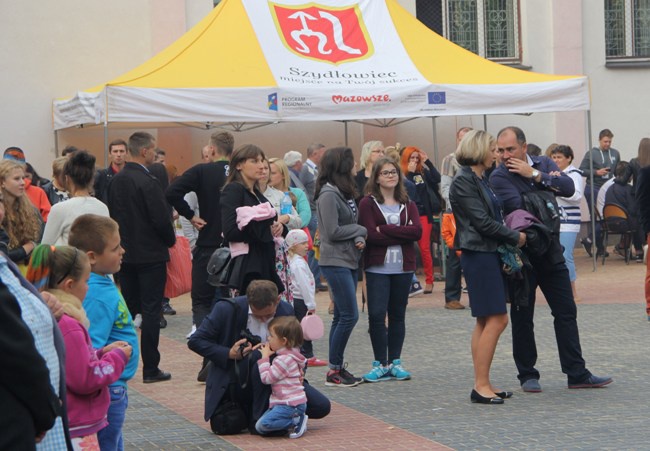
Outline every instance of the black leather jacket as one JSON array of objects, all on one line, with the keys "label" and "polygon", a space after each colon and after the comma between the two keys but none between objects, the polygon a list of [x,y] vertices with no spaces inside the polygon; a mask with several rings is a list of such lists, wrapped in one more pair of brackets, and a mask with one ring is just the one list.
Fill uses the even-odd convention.
[{"label": "black leather jacket", "polygon": [[496,213],[488,193],[477,176],[473,172],[470,167],[463,166],[454,179],[450,188],[450,200],[455,218],[457,230],[454,247],[458,249],[486,252],[495,252],[499,244],[505,243],[517,246],[519,238],[519,232],[509,229],[502,223],[496,220]]}]

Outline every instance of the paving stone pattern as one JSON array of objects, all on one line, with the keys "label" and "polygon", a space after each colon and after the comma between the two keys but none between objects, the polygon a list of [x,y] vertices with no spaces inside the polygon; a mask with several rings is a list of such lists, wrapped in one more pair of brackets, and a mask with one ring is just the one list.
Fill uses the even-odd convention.
[{"label": "paving stone pattern", "polygon": [[[515,393],[503,406],[472,405],[469,400],[473,377],[469,341],[474,322],[469,310],[453,311],[443,309],[442,283],[436,283],[433,294],[412,299],[407,314],[407,335],[402,354],[403,365],[413,374],[413,380],[382,382],[344,389],[324,387],[326,368],[309,368],[307,378],[333,400],[333,412],[327,419],[310,421],[308,433],[298,441],[284,438],[267,439],[245,434],[234,437],[216,437],[202,420],[204,386],[195,382],[201,359],[187,349],[185,336],[190,326],[189,295],[171,301],[180,314],[168,318],[169,327],[162,331],[161,346],[162,357],[161,368],[174,374],[171,382],[143,385],[139,379],[130,383],[130,403],[125,428],[125,448],[129,450],[278,449],[455,449],[459,450],[596,449],[648,449],[645,426],[650,415],[650,407],[645,398],[650,364],[647,353],[650,323],[646,320],[643,302],[643,265],[632,263],[628,266],[615,256],[593,273],[590,261],[577,250],[579,303],[578,315],[583,353],[589,369],[597,375],[611,374],[616,382],[602,389],[569,390],[560,369],[550,311],[542,298],[536,307],[536,333],[543,392],[538,394],[523,393],[519,387],[511,354],[511,337],[509,326],[499,342],[492,369],[492,380],[497,386]],[[359,376],[370,369],[373,358],[368,334],[366,313],[360,313],[360,319],[350,339],[346,355],[350,371]],[[319,293],[318,310],[329,328],[328,293]],[[327,343],[326,339],[314,343],[318,357],[327,359]],[[467,305],[467,295],[463,295],[462,303]]]}]

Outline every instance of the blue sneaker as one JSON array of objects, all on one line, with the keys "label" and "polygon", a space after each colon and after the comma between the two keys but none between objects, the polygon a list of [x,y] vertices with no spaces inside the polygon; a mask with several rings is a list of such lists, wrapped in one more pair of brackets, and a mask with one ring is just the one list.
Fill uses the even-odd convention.
[{"label": "blue sneaker", "polygon": [[400,381],[407,380],[411,379],[411,374],[402,367],[400,359],[395,359],[389,368],[390,375],[392,379]]},{"label": "blue sneaker", "polygon": [[363,380],[370,383],[374,382],[387,381],[391,379],[389,372],[391,367],[385,367],[381,365],[379,361],[373,361],[372,367],[373,366],[372,370],[363,376]]}]

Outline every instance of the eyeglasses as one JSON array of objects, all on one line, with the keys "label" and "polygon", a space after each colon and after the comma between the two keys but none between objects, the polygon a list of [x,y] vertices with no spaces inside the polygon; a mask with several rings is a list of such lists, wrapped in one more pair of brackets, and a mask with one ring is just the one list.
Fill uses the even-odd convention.
[{"label": "eyeglasses", "polygon": [[387,177],[397,176],[398,173],[397,170],[383,170],[385,171],[381,171],[378,173],[382,176]]}]

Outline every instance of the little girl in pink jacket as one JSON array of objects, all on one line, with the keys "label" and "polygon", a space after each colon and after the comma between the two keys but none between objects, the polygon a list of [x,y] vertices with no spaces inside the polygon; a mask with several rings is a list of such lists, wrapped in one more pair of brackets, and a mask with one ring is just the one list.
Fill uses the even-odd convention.
[{"label": "little girl in pink jacket", "polygon": [[82,301],[88,289],[87,283],[90,275],[90,264],[86,254],[73,247],[39,245],[33,251],[26,278],[40,291],[47,291],[55,296],[62,304],[62,314],[58,322],[64,339],[66,350],[66,380],[69,427],[74,449],[83,449],[96,444],[95,449],[99,449],[96,433],[108,424],[106,417],[110,401],[108,386],[118,380],[130,357],[133,348],[125,342],[115,342],[99,350],[93,349],[87,328],[89,323],[82,305]]}]

